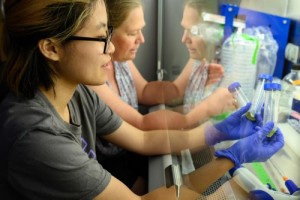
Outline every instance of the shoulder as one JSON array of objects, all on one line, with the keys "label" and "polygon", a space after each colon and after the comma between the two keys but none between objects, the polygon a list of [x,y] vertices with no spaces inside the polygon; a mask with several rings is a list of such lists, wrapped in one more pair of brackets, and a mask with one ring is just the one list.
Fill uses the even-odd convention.
[{"label": "shoulder", "polygon": [[32,127],[44,125],[45,126],[52,126],[52,117],[50,113],[51,108],[42,96],[38,94],[32,99],[25,99],[16,96],[10,93],[3,101],[0,105],[0,119],[1,123],[0,128],[2,130],[11,129],[10,132],[17,129],[22,130],[27,130]]},{"label": "shoulder", "polygon": [[[38,130],[38,131],[53,134],[57,128],[55,117],[52,113],[51,108],[40,96],[36,96],[35,98],[30,100],[19,98],[12,94],[9,94],[0,105],[0,130],[1,141],[0,139],[1,155],[4,156],[8,156],[7,152],[19,142],[23,141],[23,139],[27,137],[28,133]],[[29,147],[33,142],[33,140],[28,140],[27,146],[30,143]],[[44,138],[42,137],[37,141],[40,141]],[[42,136],[40,134],[36,136]]]}]

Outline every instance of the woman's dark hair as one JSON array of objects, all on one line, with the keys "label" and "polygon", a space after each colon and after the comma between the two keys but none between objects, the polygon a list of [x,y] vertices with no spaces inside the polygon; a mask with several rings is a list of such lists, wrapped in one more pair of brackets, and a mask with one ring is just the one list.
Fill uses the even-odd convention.
[{"label": "woman's dark hair", "polygon": [[2,9],[2,19],[0,23],[0,38],[2,42],[0,50],[0,59],[5,62],[5,66],[3,70],[3,82],[9,89],[17,95],[21,95],[27,98],[32,98],[39,86],[43,87],[47,90],[54,88],[55,71],[49,63],[47,59],[42,55],[38,47],[38,42],[42,39],[53,38],[62,43],[71,35],[73,35],[82,28],[83,25],[87,20],[94,7],[95,2],[100,0],[29,0],[6,0],[4,4],[4,9]]}]

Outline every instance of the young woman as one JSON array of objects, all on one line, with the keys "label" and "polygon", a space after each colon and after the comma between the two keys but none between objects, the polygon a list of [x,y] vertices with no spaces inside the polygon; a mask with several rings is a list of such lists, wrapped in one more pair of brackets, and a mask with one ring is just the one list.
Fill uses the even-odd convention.
[{"label": "young woman", "polygon": [[[249,109],[249,105],[219,124],[214,125],[204,124],[197,128],[186,131],[142,131],[121,120],[95,93],[87,88],[84,84],[91,85],[104,84],[107,76],[105,70],[111,58],[109,54],[113,53],[115,47],[110,42],[111,30],[107,25],[107,13],[103,0],[49,0],[45,1],[35,0],[26,1],[6,0],[1,13],[1,51],[5,53],[5,62],[4,75],[1,79],[9,91],[1,100],[0,107],[0,186],[1,198],[10,200],[19,199],[67,200],[82,199],[110,200],[129,199],[175,199],[174,187],[167,189],[163,187],[143,196],[135,195],[121,182],[115,178],[97,162],[95,151],[95,136],[100,135],[107,140],[127,150],[146,155],[154,155],[175,152],[188,148],[196,149],[225,140],[241,139],[232,147],[216,152],[217,159],[208,164],[208,171],[213,170],[209,184],[231,168],[246,162],[266,160],[280,149],[284,142],[280,129],[271,139],[263,141],[273,126],[271,122],[257,131],[254,125],[241,116]],[[197,181],[201,181],[201,170],[199,169],[189,177],[195,180],[196,192],[186,187],[181,188],[181,199],[197,199],[204,186],[200,187]]]}]

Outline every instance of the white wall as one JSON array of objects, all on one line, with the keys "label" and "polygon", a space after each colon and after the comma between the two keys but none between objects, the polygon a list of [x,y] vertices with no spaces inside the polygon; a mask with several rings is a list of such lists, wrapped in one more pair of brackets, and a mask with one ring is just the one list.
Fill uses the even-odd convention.
[{"label": "white wall", "polygon": [[246,8],[255,10],[267,13],[290,18],[298,20],[300,19],[300,14],[299,10],[300,6],[300,1],[298,0],[242,0],[240,6]]},{"label": "white wall", "polygon": [[287,16],[288,17],[292,18],[293,19],[300,20],[300,10],[299,12],[300,6],[300,1],[298,0],[286,0],[288,1]]}]

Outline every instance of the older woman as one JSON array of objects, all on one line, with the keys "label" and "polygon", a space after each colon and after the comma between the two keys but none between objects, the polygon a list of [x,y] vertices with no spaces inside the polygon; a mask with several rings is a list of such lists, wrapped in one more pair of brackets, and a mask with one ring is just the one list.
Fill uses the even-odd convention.
[{"label": "older woman", "polygon": [[[162,81],[147,82],[138,71],[133,61],[136,56],[139,47],[144,41],[142,30],[145,25],[143,9],[142,4],[140,0],[110,0],[106,2],[108,8],[109,20],[109,25],[114,27],[114,32],[112,37],[112,41],[115,46],[115,51],[112,55],[112,60],[108,65],[106,69],[108,76],[108,80],[105,85],[91,87],[119,116],[127,122],[136,127],[144,130],[167,129],[177,129],[188,128],[206,120],[210,117],[232,109],[234,108],[234,100],[231,94],[224,88],[219,89],[212,95],[203,101],[191,111],[183,114],[169,110],[160,110],[147,114],[143,115],[138,112],[138,104],[152,105],[177,101],[182,102],[186,88],[189,83],[189,76],[194,73],[194,80],[200,79],[203,66],[197,59],[203,59],[204,55],[198,53],[203,53],[204,44],[202,40],[199,41],[199,37],[189,38],[185,42],[189,45],[192,39],[194,48],[198,48],[197,54],[191,52],[191,57],[180,76],[174,82]],[[147,159],[127,152],[116,146],[99,139],[97,143],[99,154],[98,160],[117,177],[126,182],[128,186],[142,186],[144,181],[139,181],[134,184],[131,182],[136,179],[131,177],[145,177],[142,179],[138,178],[137,180],[142,180],[146,178],[147,171],[146,169]],[[211,70],[209,81],[214,82],[222,75],[222,68],[217,64],[211,64],[210,70]],[[202,93],[201,89],[197,89],[193,95],[199,96],[198,93]],[[145,163],[141,170],[135,163]],[[195,66],[194,62],[198,63],[197,67],[201,70],[196,70],[198,77],[195,74]],[[191,94],[187,94],[184,99],[190,98]],[[200,20],[200,16],[196,16],[196,20]],[[203,97],[195,99],[199,102]],[[203,84],[206,85],[206,79]],[[190,82],[195,83],[191,79]],[[223,99],[220,103],[219,99]]]},{"label": "older woman", "polygon": [[[235,101],[226,88],[221,88],[206,98],[203,97],[204,84],[206,84],[205,69],[207,66],[204,60],[208,58],[205,52],[207,45],[204,40],[197,36],[192,36],[189,31],[191,26],[201,22],[201,12],[208,6],[204,3],[208,1],[198,0],[186,1],[181,24],[185,30],[182,40],[186,44],[190,54],[190,58],[179,77],[174,82],[166,81],[159,81],[147,82],[142,76],[135,65],[133,61],[138,51],[140,44],[144,43],[144,38],[142,30],[145,25],[143,8],[141,0],[106,0],[109,17],[109,25],[115,28],[112,37],[112,41],[115,47],[115,51],[112,55],[112,61],[108,63],[106,70],[108,76],[108,80],[105,85],[91,87],[122,119],[134,126],[143,130],[168,129],[181,129],[193,127],[199,123],[204,121],[211,117],[235,108]],[[136,191],[134,186],[142,186],[146,176],[146,171],[147,158],[135,155],[120,148],[99,138],[97,139],[98,158],[99,162],[115,175]],[[176,101],[182,102],[184,98],[188,108],[184,114],[167,110],[160,110],[143,115],[139,113],[137,109],[139,104],[152,105],[163,103],[167,104]],[[208,82],[213,83],[218,80],[222,74],[222,67],[217,64],[210,64],[210,72],[208,78]],[[203,80],[202,86],[197,84],[199,79]],[[141,163],[142,167],[137,166],[135,163]],[[192,97],[193,103],[187,101]]]}]

